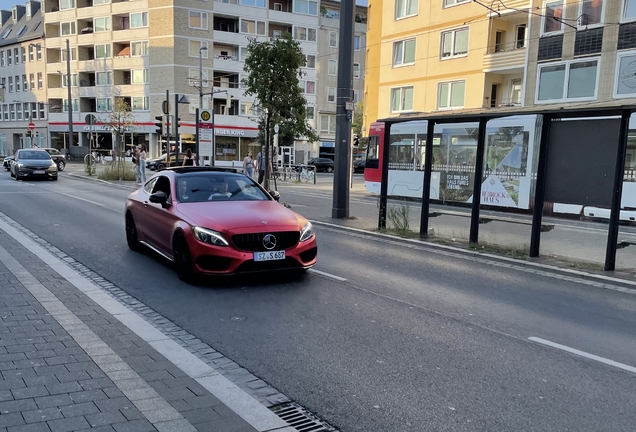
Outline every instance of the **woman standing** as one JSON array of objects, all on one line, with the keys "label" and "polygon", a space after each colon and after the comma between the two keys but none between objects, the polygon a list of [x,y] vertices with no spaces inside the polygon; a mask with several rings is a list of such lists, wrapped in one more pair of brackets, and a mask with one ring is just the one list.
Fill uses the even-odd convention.
[{"label": "woman standing", "polygon": [[139,168],[141,184],[146,182],[146,175],[145,171],[146,161],[146,149],[145,144],[141,144],[141,150],[139,153]]},{"label": "woman standing", "polygon": [[254,163],[253,155],[252,151],[249,151],[247,156],[244,158],[243,165],[243,173],[249,177],[251,178],[253,177]]},{"label": "woman standing", "polygon": [[186,156],[183,161],[182,166],[194,166],[196,165],[191,149],[187,149],[186,154]]}]

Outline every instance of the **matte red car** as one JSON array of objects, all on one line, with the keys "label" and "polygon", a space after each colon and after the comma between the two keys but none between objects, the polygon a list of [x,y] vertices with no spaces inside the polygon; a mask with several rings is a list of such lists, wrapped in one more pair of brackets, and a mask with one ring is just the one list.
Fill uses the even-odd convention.
[{"label": "matte red car", "polygon": [[220,275],[256,271],[290,269],[307,269],[317,262],[317,241],[310,222],[278,202],[278,192],[268,193],[250,178],[231,169],[204,167],[180,167],[163,170],[127,198],[125,217],[127,244],[133,250],[139,250],[143,244],[173,262],[180,277],[187,280],[196,274]]}]

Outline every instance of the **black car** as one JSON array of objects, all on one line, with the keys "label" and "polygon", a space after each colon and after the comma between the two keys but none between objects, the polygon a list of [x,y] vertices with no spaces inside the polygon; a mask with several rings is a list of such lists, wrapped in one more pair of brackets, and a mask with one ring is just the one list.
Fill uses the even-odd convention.
[{"label": "black car", "polygon": [[[165,153],[159,158],[150,160],[146,160],[146,169],[153,171],[160,171],[166,168],[168,165],[166,162],[167,158],[167,154]],[[186,157],[185,153],[179,153],[179,167],[183,162],[184,158]],[[170,159],[170,164],[174,165],[176,161],[175,154],[176,153],[172,153]]]},{"label": "black car", "polygon": [[308,161],[308,165],[312,165],[316,167],[316,171],[324,171],[330,173],[334,171],[334,161],[330,159],[326,158],[313,158]]},{"label": "black car", "polygon": [[10,171],[11,167],[11,163],[13,162],[14,158],[14,156],[7,156],[6,158],[5,156],[3,163],[3,167],[8,171]]},{"label": "black car", "polygon": [[58,173],[57,164],[51,158],[48,152],[42,149],[20,149],[15,154],[15,159],[11,166],[10,172],[12,177],[16,180],[25,179],[31,177],[36,177],[54,180],[58,180]]},{"label": "black car", "polygon": [[366,161],[365,159],[361,159],[353,162],[353,172],[356,173],[364,173],[365,165],[366,165]]},{"label": "black car", "polygon": [[51,157],[51,158],[56,164],[58,168],[58,171],[63,171],[65,167],[66,162],[65,157],[58,149],[52,148],[42,148],[42,150],[45,150]]}]

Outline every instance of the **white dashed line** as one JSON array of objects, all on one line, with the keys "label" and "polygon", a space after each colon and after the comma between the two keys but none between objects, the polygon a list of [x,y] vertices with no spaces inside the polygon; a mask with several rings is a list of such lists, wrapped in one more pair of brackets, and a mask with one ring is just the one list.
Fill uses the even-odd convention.
[{"label": "white dashed line", "polygon": [[338,276],[325,272],[311,268],[308,271],[315,274],[325,277],[329,278],[342,282],[347,281],[347,279],[342,277]]}]

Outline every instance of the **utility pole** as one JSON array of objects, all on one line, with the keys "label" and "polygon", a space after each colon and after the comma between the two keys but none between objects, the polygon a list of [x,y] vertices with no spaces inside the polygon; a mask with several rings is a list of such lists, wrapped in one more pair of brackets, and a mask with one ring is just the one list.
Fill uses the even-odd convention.
[{"label": "utility pole", "polygon": [[67,86],[68,108],[69,135],[69,151],[73,147],[74,143],[73,118],[72,95],[71,69],[70,60],[71,62],[71,56],[70,43],[69,39],[66,39],[67,67]]},{"label": "utility pole", "polygon": [[351,91],[353,76],[353,66],[352,62],[354,54],[353,39],[355,24],[355,0],[342,0],[340,4],[340,16],[338,65],[336,125],[333,198],[332,218],[349,218],[349,181],[351,166],[350,162],[351,142],[351,123],[353,112],[346,109],[351,107]]},{"label": "utility pole", "polygon": [[166,90],[166,97],[165,101],[166,105],[166,138],[167,158],[166,165],[170,167],[171,154],[170,131],[170,123],[169,94],[169,90]]},{"label": "utility pole", "polygon": [[[176,156],[175,154],[176,162],[176,166],[179,166],[179,154],[181,150],[179,139],[179,134],[178,130],[179,126],[178,109],[179,99],[179,94],[175,92],[175,104],[174,127],[175,142],[176,150]],[[197,120],[198,122],[198,117]]]},{"label": "utility pole", "polygon": [[[208,50],[207,46],[200,46],[199,53],[199,104],[198,113],[200,113],[203,109],[203,92],[202,61],[202,52]],[[199,147],[200,139],[199,135],[200,123],[199,115],[197,113],[196,122],[196,135],[195,144],[196,160],[198,161],[197,165],[201,165],[199,153]],[[211,164],[214,165],[214,160],[212,156]]]}]

